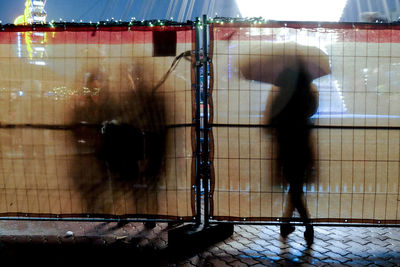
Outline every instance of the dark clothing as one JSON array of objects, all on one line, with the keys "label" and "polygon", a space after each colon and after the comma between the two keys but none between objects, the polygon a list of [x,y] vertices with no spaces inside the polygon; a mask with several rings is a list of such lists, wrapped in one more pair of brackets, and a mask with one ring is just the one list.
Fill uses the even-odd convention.
[{"label": "dark clothing", "polygon": [[303,97],[299,96],[295,93],[292,98],[279,114],[273,118],[272,117],[271,123],[276,130],[276,135],[278,146],[278,156],[279,164],[284,176],[288,180],[289,184],[294,179],[299,183],[303,184],[306,173],[312,165],[313,156],[310,138],[311,130],[310,126],[312,125],[309,118],[312,114],[308,109],[307,105],[315,106],[316,100],[312,95],[307,96],[304,103],[305,107],[300,106],[298,101]]},{"label": "dark clothing", "polygon": [[300,72],[295,72],[291,70],[286,70],[279,78],[280,90],[277,96],[271,104],[272,116],[269,121],[275,130],[277,145],[278,143],[278,159],[279,169],[290,186],[288,201],[284,216],[288,221],[292,215],[294,208],[297,209],[304,223],[309,223],[309,218],[307,209],[303,199],[303,186],[310,174],[313,163],[313,154],[311,142],[311,122],[310,117],[316,112],[318,104],[317,96],[312,89],[311,82],[306,73]]}]

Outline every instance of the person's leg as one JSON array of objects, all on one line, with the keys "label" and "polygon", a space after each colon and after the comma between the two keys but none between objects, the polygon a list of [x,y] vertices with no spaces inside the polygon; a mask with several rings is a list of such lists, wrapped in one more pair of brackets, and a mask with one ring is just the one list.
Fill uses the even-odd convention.
[{"label": "person's leg", "polygon": [[299,213],[302,220],[306,228],[306,232],[305,230],[304,235],[308,248],[312,245],[314,237],[314,232],[305,202],[303,192],[300,186],[294,186],[291,194],[292,196],[293,203],[295,207]]},{"label": "person's leg", "polygon": [[295,208],[296,208],[299,213],[300,217],[304,224],[309,224],[310,222],[308,211],[304,200],[303,197],[303,192],[298,190],[293,190],[295,191],[291,192],[292,200],[294,207]]},{"label": "person's leg", "polygon": [[289,223],[294,211],[294,205],[292,197],[289,190],[289,192],[286,199],[285,208],[283,214],[282,223],[280,227],[280,233],[283,238],[285,238],[291,233],[295,230],[295,227],[290,225]]},{"label": "person's leg", "polygon": [[294,206],[292,197],[290,193],[288,193],[286,198],[285,209],[284,207],[283,217],[283,221],[288,222],[290,221],[290,219],[293,215],[294,210],[295,208]]}]

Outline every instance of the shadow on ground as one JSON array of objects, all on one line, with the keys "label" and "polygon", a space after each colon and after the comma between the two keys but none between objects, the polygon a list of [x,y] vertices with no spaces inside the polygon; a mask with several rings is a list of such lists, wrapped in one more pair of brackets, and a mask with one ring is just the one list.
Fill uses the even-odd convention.
[{"label": "shadow on ground", "polygon": [[[68,265],[77,266],[96,266],[100,265],[115,266],[174,266],[206,251],[209,245],[213,245],[213,243],[202,241],[203,238],[195,237],[195,242],[191,242],[194,240],[175,240],[174,246],[168,245],[167,232],[180,229],[179,225],[174,225],[161,229],[153,230],[154,225],[148,225],[134,235],[121,235],[121,230],[125,225],[103,223],[87,230],[83,236],[26,235],[16,236],[2,237],[0,241],[0,257],[2,266],[18,266],[27,265],[52,266],[64,266]],[[177,230],[179,238],[183,230]]]},{"label": "shadow on ground", "polygon": [[116,266],[120,264],[131,266],[164,266],[168,264],[168,257],[167,249],[161,250],[157,250],[152,247],[138,247],[134,241],[127,243],[119,241],[109,245],[103,244],[99,244],[95,241],[86,240],[75,243],[67,244],[46,244],[35,242],[26,243],[16,242],[2,242],[0,255],[3,266],[20,266],[23,264],[40,264],[40,266],[76,265],[80,266],[82,264],[89,266],[103,265],[104,263],[113,264],[109,266]]}]

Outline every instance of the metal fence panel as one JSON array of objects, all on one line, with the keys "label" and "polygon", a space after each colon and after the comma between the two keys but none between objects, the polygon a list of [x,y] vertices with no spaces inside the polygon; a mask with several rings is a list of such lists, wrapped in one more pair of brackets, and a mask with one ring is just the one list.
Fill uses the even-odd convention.
[{"label": "metal fence panel", "polygon": [[[400,134],[399,85],[400,41],[398,37],[400,28],[394,25],[360,24],[273,23],[261,23],[231,22],[227,19],[212,23],[210,33],[213,67],[210,105],[211,109],[212,142],[210,154],[212,185],[212,197],[210,219],[218,221],[224,220],[237,221],[276,221],[281,219],[288,189],[278,177],[276,167],[276,143],[266,119],[267,99],[274,96],[276,90],[273,84],[246,79],[240,67],[274,54],[274,50],[282,43],[287,42],[318,48],[328,54],[331,73],[313,81],[319,92],[319,108],[314,117],[313,141],[316,154],[316,180],[304,187],[310,215],[314,221],[329,222],[398,223],[400,218],[399,205],[399,156]],[[258,65],[249,71],[262,74],[266,66]],[[308,57],[317,57],[310,48]]]},{"label": "metal fence panel", "polygon": [[[160,26],[127,26],[59,25],[53,28],[44,26],[6,27],[0,33],[0,152],[0,216],[76,217],[81,218],[91,217],[112,218],[116,217],[176,219],[191,221],[195,214],[193,185],[195,180],[193,167],[194,117],[194,91],[192,87],[194,57],[187,52],[178,63],[173,60],[182,53],[194,50],[194,31],[192,25]],[[172,63],[174,67],[170,75],[166,76]]]}]

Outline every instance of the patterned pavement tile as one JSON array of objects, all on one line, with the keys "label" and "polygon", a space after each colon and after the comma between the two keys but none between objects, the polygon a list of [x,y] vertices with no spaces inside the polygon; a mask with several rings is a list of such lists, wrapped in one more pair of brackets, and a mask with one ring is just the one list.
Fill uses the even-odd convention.
[{"label": "patterned pavement tile", "polygon": [[73,255],[86,255],[91,261],[98,258],[99,263],[104,259],[132,261],[141,262],[136,266],[181,266],[185,267],[200,266],[212,267],[253,266],[257,267],[262,266],[400,266],[400,228],[326,227],[315,227],[315,242],[309,250],[305,245],[303,234],[305,228],[299,227],[285,241],[279,236],[279,226],[266,226],[236,225],[234,234],[229,238],[189,255],[180,255],[174,258],[168,248],[168,232],[170,228],[164,223],[157,223],[154,228],[148,228],[142,223],[128,223],[123,225],[115,223],[37,222],[16,222],[12,221],[4,222],[0,221],[0,256],[11,262],[30,257],[30,262],[36,257],[40,259],[41,251],[49,249],[55,259],[66,257],[66,253]]}]

